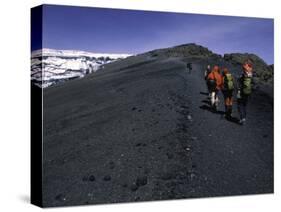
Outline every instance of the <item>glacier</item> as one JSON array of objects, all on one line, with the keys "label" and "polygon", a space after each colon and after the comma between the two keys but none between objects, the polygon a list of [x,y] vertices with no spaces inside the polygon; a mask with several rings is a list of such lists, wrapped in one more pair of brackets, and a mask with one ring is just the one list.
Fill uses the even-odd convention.
[{"label": "glacier", "polygon": [[43,48],[43,49],[36,50],[31,52],[31,80],[33,84],[41,88],[45,88],[54,85],[58,83],[67,81],[72,79],[81,78],[88,74],[92,73],[102,68],[104,64],[105,64],[131,56],[133,55],[128,54],[117,54],[95,53],[83,51],[75,50],[60,50]]}]

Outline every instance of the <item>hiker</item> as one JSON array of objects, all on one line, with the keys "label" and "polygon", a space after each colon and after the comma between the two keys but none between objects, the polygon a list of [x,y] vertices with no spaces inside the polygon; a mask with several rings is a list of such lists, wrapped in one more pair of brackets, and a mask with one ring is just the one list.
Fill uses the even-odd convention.
[{"label": "hiker", "polygon": [[189,74],[191,74],[192,68],[192,63],[187,63],[187,67]]},{"label": "hiker", "polygon": [[208,92],[209,96],[210,97],[211,97],[211,93],[210,88],[208,82],[208,76],[211,71],[211,66],[209,65],[207,65],[207,67],[204,73],[204,78],[206,82]]},{"label": "hiker", "polygon": [[252,61],[248,60],[242,65],[243,70],[241,75],[238,80],[238,88],[237,97],[238,111],[240,115],[240,119],[239,123],[242,125],[245,123],[246,119],[246,109],[249,97],[251,95],[252,89],[253,68],[253,66]]},{"label": "hiker", "polygon": [[232,75],[227,68],[224,68],[223,73],[223,85],[222,92],[224,97],[225,109],[225,117],[226,119],[230,119],[232,116],[232,111],[233,99],[234,83],[234,79]]},{"label": "hiker", "polygon": [[220,73],[219,66],[217,65],[215,65],[212,70],[209,74],[207,78],[208,80],[208,86],[210,87],[211,95],[211,104],[212,108],[216,111],[218,107],[219,100],[218,97],[218,93],[221,89],[222,87],[223,81],[222,77]]}]

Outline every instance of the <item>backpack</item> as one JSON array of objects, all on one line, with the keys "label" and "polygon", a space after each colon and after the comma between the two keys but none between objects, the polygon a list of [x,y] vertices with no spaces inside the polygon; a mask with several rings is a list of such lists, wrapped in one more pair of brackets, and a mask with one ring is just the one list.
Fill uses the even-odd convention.
[{"label": "backpack", "polygon": [[244,76],[242,80],[242,90],[243,94],[248,95],[250,95],[252,91],[252,78],[250,77],[246,77]]},{"label": "backpack", "polygon": [[224,80],[224,89],[227,90],[234,90],[234,84],[232,75],[228,73],[228,74],[225,75]]}]

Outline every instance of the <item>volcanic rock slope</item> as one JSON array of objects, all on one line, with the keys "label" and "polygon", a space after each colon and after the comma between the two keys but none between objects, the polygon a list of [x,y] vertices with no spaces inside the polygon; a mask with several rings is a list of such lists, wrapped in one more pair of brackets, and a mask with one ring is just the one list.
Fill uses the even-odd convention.
[{"label": "volcanic rock slope", "polygon": [[[203,78],[204,68],[208,63],[224,65],[238,73],[238,66],[200,46],[191,44],[172,48],[153,51],[105,65],[104,69],[88,75],[83,78],[52,86],[43,90],[44,99],[43,184],[43,206],[53,206],[157,200],[265,193],[273,193],[273,98],[261,89],[255,90],[249,102],[247,123],[243,126],[238,125],[235,118],[231,121],[224,120],[222,96],[218,113],[211,112],[208,103],[205,83]],[[189,71],[186,67],[186,62],[192,62],[193,69]],[[233,117],[239,117],[235,106]]]}]

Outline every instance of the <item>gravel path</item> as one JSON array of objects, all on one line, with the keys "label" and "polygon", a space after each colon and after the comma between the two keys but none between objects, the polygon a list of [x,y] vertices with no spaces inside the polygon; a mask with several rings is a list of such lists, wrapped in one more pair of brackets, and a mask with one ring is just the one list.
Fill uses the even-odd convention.
[{"label": "gravel path", "polygon": [[82,79],[44,89],[44,143],[43,202],[44,206],[59,206],[84,204],[141,201],[229,195],[264,193],[273,193],[273,121],[272,106],[260,95],[256,95],[250,100],[249,111],[249,119],[246,125],[242,126],[224,119],[221,114],[215,114],[209,111],[206,99],[202,66],[194,64],[192,72],[188,73],[183,62],[173,58],[159,61],[151,60],[143,62],[130,61],[134,65],[121,63],[114,66],[109,66],[101,72],[97,72]]}]

